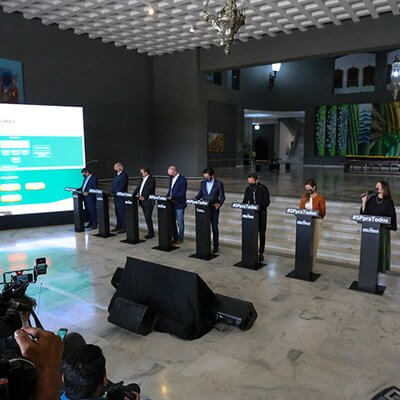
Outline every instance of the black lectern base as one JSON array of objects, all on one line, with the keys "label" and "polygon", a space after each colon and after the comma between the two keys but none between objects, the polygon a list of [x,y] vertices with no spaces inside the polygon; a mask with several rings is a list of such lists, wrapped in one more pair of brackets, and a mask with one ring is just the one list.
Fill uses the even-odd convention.
[{"label": "black lectern base", "polygon": [[188,257],[195,258],[208,261],[213,259],[219,256],[216,254],[210,254],[207,256],[199,255],[196,253],[191,255]]},{"label": "black lectern base", "polygon": [[140,239],[135,241],[131,241],[126,239],[124,240],[119,241],[123,243],[133,244],[137,244],[145,242],[145,240],[140,240]]},{"label": "black lectern base", "polygon": [[151,248],[157,250],[161,251],[170,252],[174,250],[178,249],[180,248],[176,246],[172,246],[168,249],[169,248],[163,248],[159,246],[156,246]]},{"label": "black lectern base", "polygon": [[387,286],[380,285],[376,285],[376,287],[375,291],[371,291],[359,288],[358,285],[358,281],[353,281],[353,282],[349,288],[349,290],[354,290],[372,294],[381,295],[383,295],[385,291],[386,287]]},{"label": "black lectern base", "polygon": [[97,237],[106,238],[116,236],[116,235],[111,233],[107,235],[106,236],[98,234],[94,234],[93,236]]},{"label": "black lectern base", "polygon": [[242,268],[254,270],[258,270],[266,266],[266,265],[267,264],[258,262],[253,265],[254,266],[248,266],[246,265],[241,261],[235,264],[234,265],[234,266]]},{"label": "black lectern base", "polygon": [[285,276],[291,278],[305,281],[314,282],[322,275],[320,274],[319,274],[311,272],[310,275],[309,279],[303,278],[298,276],[295,269],[289,273]]}]

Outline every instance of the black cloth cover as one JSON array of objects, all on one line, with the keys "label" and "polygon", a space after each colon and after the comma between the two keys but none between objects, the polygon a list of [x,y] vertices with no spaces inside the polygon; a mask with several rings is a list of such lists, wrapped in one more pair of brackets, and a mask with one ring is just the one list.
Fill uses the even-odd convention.
[{"label": "black cloth cover", "polygon": [[156,314],[155,330],[168,333],[183,339],[197,339],[211,330],[215,323],[215,314],[212,310],[215,300],[215,295],[198,274],[141,260],[135,258],[127,257],[125,269],[116,293],[113,297],[109,306],[110,311],[115,298],[120,297],[150,307]]}]

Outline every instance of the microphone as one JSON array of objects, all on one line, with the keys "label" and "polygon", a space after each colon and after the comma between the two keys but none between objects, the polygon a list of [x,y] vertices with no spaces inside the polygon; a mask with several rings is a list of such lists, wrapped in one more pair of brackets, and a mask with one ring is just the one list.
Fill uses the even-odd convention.
[{"label": "microphone", "polygon": [[374,190],[368,190],[366,194],[365,192],[360,195],[360,197],[361,199],[366,196],[367,196],[367,201],[371,196],[375,195],[375,194]]}]

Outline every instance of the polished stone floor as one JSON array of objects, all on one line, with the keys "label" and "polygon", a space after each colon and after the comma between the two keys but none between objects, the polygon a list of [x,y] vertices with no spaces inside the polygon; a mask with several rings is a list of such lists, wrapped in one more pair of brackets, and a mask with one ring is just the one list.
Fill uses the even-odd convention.
[{"label": "polished stone floor", "polygon": [[[356,270],[318,264],[317,269],[323,275],[315,284],[284,278],[293,266],[293,259],[274,256],[267,256],[268,266],[256,272],[231,266],[240,259],[240,251],[230,248],[222,248],[220,256],[209,262],[188,258],[193,252],[194,241],[188,241],[178,250],[168,253],[152,250],[155,239],[135,246],[122,243],[119,236],[107,239],[97,238],[88,233],[74,234],[71,225],[31,229],[0,231],[0,266],[2,270],[32,265],[36,257],[47,256],[49,263],[48,274],[28,290],[39,301],[38,313],[45,327],[54,330],[64,327],[81,332],[88,341],[100,345],[106,354],[109,378],[116,380],[134,381],[141,384],[145,399],[178,400],[287,400],[291,399],[300,400],[368,400],[381,388],[394,384],[400,384],[400,280],[394,276],[381,276],[387,287],[385,295],[381,297],[346,290],[357,275]],[[226,331],[214,330],[199,340],[183,341],[162,333],[153,333],[145,337],[137,336],[107,323],[106,307],[114,291],[109,281],[116,267],[123,266],[128,255],[199,273],[214,291],[254,302],[259,317],[253,328],[245,332],[232,328]]]}]

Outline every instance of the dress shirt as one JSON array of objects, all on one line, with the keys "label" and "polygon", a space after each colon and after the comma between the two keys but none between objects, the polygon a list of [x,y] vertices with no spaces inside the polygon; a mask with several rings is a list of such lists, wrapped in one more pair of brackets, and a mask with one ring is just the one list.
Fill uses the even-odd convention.
[{"label": "dress shirt", "polygon": [[86,177],[85,181],[82,188],[82,192],[85,192],[86,187],[92,175],[88,175],[90,176]]},{"label": "dress shirt", "polygon": [[148,174],[147,176],[143,178],[140,188],[139,192],[139,196],[142,196],[142,192],[145,184],[149,176]]},{"label": "dress shirt", "polygon": [[214,179],[210,180],[212,181],[207,181],[206,184],[207,193],[210,194],[212,190],[214,183]]},{"label": "dress shirt", "polygon": [[178,179],[179,175],[178,173],[175,177],[173,177],[171,185],[171,193],[172,191],[172,190],[177,179]]}]

